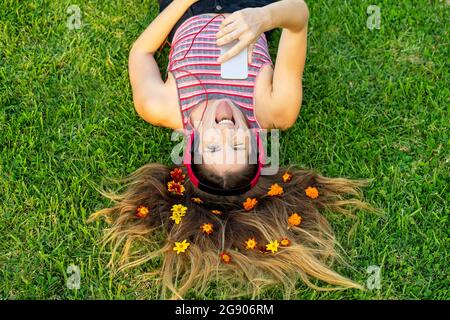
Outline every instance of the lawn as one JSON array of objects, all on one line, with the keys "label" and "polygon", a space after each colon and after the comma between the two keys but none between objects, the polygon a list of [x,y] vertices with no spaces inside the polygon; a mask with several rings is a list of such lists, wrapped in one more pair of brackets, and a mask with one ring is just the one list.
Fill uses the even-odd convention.
[{"label": "lawn", "polygon": [[[86,224],[87,217],[96,210],[112,205],[94,189],[105,185],[106,177],[121,178],[149,162],[170,163],[168,155],[175,142],[170,141],[171,130],[151,126],[138,117],[133,107],[127,69],[127,59],[131,43],[158,13],[158,1],[43,1],[2,0],[0,9],[0,299],[151,299],[156,297],[160,289],[151,283],[138,282],[138,274],[158,266],[160,260],[126,273],[114,274],[107,267],[109,252],[100,248],[99,241],[106,224],[102,221]],[[298,299],[449,299],[449,122],[449,3],[445,1],[309,1],[310,15],[308,53],[303,83],[304,95],[300,117],[294,127],[281,134],[281,163],[316,169],[326,176],[375,179],[365,191],[365,200],[382,209],[382,216],[358,211],[358,221],[334,215],[329,218],[353,268],[338,267],[339,271],[362,284],[366,284],[368,266],[378,266],[381,273],[380,288],[366,291],[316,292],[299,283],[297,294]],[[69,265],[76,265],[81,269],[80,290],[74,290],[66,286]],[[81,11],[81,29],[69,29],[67,23],[69,5],[78,5]],[[226,298],[228,294],[212,284],[206,294],[189,293],[189,298],[204,299]],[[380,6],[380,29],[369,29],[367,7],[372,4]],[[281,30],[277,29],[270,44],[272,59],[276,60],[277,44]],[[164,75],[169,49],[167,45],[157,59]],[[263,292],[262,298],[283,298],[278,287]]]}]

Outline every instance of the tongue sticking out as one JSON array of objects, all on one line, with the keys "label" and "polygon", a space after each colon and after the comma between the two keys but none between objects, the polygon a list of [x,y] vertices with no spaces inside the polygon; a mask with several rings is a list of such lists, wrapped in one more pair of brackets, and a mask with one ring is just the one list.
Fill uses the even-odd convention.
[{"label": "tongue sticking out", "polygon": [[224,102],[220,102],[216,110],[216,122],[218,123],[223,120],[229,120],[234,122],[233,119],[233,113],[231,108],[228,104],[227,102],[223,101]]}]

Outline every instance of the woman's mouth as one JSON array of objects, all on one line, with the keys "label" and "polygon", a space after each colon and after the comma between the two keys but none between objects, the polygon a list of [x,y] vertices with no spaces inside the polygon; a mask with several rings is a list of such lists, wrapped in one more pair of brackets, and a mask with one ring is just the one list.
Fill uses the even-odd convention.
[{"label": "woman's mouth", "polygon": [[[225,125],[227,124],[234,125],[234,122],[232,120],[226,119],[224,119],[218,122],[219,125]],[[216,121],[217,123],[217,120]]]},{"label": "woman's mouth", "polygon": [[234,118],[233,117],[233,113],[232,109],[229,104],[225,101],[221,101],[218,105],[216,109],[215,119],[217,124],[221,125],[234,126],[235,122]]}]

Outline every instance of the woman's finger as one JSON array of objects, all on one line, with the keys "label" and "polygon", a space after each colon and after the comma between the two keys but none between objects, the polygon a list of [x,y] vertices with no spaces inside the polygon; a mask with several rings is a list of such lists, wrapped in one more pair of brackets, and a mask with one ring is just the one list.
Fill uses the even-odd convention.
[{"label": "woman's finger", "polygon": [[231,15],[227,16],[222,22],[219,27],[219,29],[222,29],[229,24],[235,21],[235,17],[232,13]]},{"label": "woman's finger", "polygon": [[239,39],[240,36],[243,32],[243,30],[239,28],[240,29],[236,29],[228,33],[216,41],[216,45],[221,46],[226,44],[236,39]]},{"label": "woman's finger", "polygon": [[231,23],[225,27],[217,32],[216,34],[216,38],[219,39],[221,37],[234,30],[238,27],[235,23]]}]

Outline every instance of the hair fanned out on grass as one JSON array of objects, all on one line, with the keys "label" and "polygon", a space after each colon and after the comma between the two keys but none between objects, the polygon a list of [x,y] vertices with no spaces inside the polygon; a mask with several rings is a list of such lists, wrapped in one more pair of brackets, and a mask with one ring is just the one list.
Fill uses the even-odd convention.
[{"label": "hair fanned out on grass", "polygon": [[[351,216],[355,209],[377,210],[361,200],[362,195],[360,187],[366,186],[370,180],[354,180],[343,178],[327,178],[311,170],[289,168],[289,179],[283,176],[288,170],[280,169],[277,175],[261,176],[256,186],[243,195],[222,197],[201,192],[187,180],[184,184],[185,189],[182,194],[174,194],[168,191],[167,185],[172,179],[170,172],[174,169],[161,164],[146,164],[119,182],[124,183],[128,190],[120,194],[98,190],[106,197],[114,201],[116,205],[93,213],[90,220],[103,216],[110,225],[106,231],[103,241],[111,246],[112,253],[110,264],[115,270],[122,270],[143,264],[155,258],[162,257],[162,263],[158,272],[148,272],[162,282],[162,298],[182,299],[189,289],[204,291],[211,280],[218,279],[223,280],[235,294],[256,293],[266,285],[283,284],[286,292],[292,292],[299,278],[316,290],[335,290],[351,288],[363,289],[362,286],[332,270],[331,265],[334,260],[345,263],[338,251],[339,247],[329,223],[322,214],[325,209]],[[172,218],[173,206],[179,204],[188,208],[177,225]],[[180,255],[174,249],[174,244],[185,240],[190,244]],[[284,190],[281,196],[270,196],[268,192],[275,183]],[[256,198],[250,210],[242,204]],[[319,287],[312,279],[318,279],[329,285]],[[312,197],[305,191],[308,187],[315,188]]]}]

